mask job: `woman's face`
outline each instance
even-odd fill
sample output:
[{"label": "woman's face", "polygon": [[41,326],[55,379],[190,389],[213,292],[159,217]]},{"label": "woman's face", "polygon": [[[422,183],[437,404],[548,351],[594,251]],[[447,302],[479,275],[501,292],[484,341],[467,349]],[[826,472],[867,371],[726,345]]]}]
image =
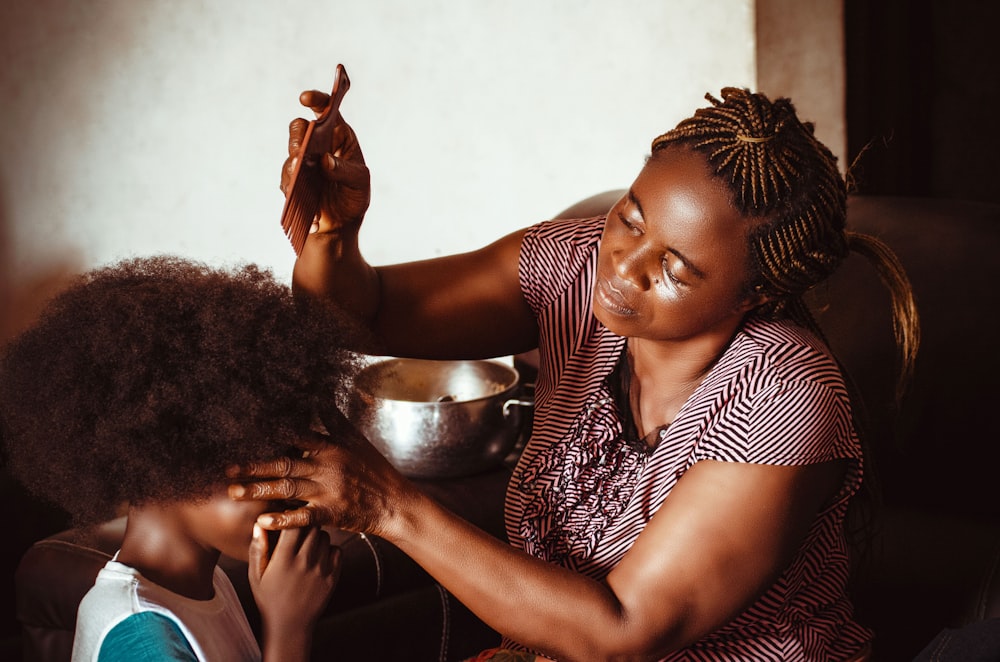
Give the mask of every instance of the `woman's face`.
[{"label": "woman's face", "polygon": [[724,333],[727,340],[747,311],[756,303],[746,296],[745,285],[748,260],[747,221],[730,205],[730,195],[723,182],[713,177],[703,156],[686,148],[667,147],[650,158],[626,195],[610,210],[600,244],[594,291],[594,315],[616,335],[662,341],[681,341]]}]

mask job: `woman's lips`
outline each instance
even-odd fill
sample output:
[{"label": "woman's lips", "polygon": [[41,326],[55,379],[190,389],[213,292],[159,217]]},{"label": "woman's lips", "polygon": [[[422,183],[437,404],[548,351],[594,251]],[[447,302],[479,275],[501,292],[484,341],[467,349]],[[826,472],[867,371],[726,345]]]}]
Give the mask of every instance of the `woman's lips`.
[{"label": "woman's lips", "polygon": [[603,279],[598,281],[597,287],[595,289],[595,298],[600,306],[612,313],[621,316],[632,316],[636,314],[636,310],[621,290],[617,288],[608,281]]}]

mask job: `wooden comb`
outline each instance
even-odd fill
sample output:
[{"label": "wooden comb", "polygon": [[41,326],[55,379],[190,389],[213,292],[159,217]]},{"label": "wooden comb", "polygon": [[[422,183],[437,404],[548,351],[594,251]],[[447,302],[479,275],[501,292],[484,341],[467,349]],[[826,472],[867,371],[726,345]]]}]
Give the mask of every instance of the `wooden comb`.
[{"label": "wooden comb", "polygon": [[328,151],[334,123],[327,121],[338,114],[340,103],[351,85],[344,66],[338,63],[334,84],[328,104],[316,119],[309,122],[301,143],[288,188],[288,192],[281,217],[281,225],[297,256],[301,254],[314,219],[320,211],[324,179],[319,162],[324,153]]}]

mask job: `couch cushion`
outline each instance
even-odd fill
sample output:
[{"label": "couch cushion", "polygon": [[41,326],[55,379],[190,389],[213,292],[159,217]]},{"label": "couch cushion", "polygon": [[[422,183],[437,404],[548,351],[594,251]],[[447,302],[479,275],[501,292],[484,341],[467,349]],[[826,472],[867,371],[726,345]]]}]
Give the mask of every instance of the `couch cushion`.
[{"label": "couch cushion", "polygon": [[1000,373],[1000,354],[991,331],[996,313],[1000,246],[1000,205],[943,200],[852,196],[849,200],[848,227],[880,237],[895,250],[911,278],[921,318],[922,338],[914,379],[900,409],[895,407],[893,377],[897,360],[893,345],[888,294],[874,270],[859,255],[851,255],[826,286],[814,290],[811,302],[833,348],[863,395],[871,430],[870,441],[885,500],[890,503],[998,517],[1000,512],[995,476],[996,423],[992,416]]}]

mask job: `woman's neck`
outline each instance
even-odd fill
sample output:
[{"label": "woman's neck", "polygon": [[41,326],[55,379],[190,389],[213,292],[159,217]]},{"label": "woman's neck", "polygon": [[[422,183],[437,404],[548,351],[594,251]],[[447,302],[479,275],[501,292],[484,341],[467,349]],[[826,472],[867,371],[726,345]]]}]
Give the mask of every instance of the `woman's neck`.
[{"label": "woman's neck", "polygon": [[135,569],[151,581],[169,590],[189,598],[201,600],[211,599],[214,595],[213,580],[214,571],[221,552],[204,545],[190,535],[178,504],[130,507],[124,538],[118,556],[118,561]]},{"label": "woman's neck", "polygon": [[707,342],[703,343],[661,343],[638,338],[628,338],[627,349],[631,378],[629,386],[630,404],[640,437],[644,437],[657,428],[668,426],[720,357],[728,343]]}]

